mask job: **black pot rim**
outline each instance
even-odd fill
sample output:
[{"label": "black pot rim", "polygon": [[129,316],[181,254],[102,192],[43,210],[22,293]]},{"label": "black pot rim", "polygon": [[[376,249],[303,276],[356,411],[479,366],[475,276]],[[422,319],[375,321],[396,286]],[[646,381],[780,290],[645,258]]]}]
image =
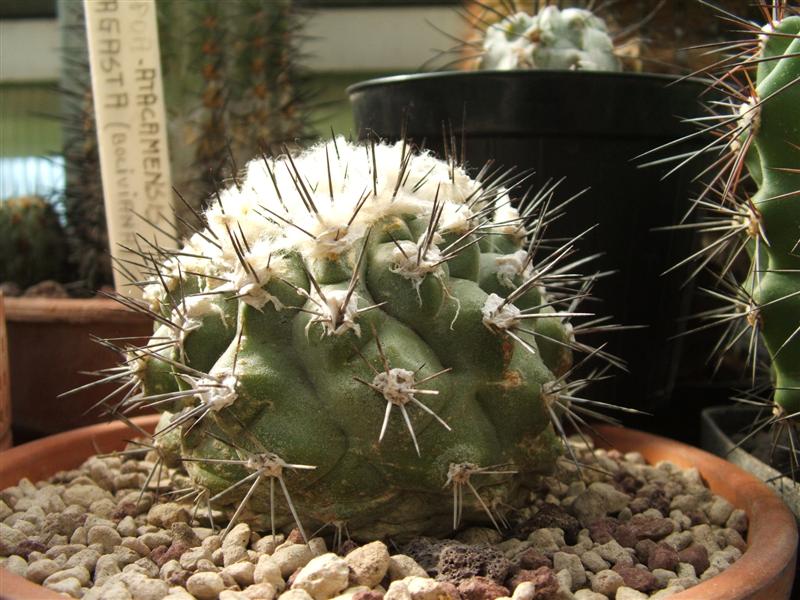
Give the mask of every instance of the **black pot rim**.
[{"label": "black pot rim", "polygon": [[532,81],[559,76],[567,78],[586,78],[616,80],[629,80],[653,83],[658,82],[663,82],[665,87],[684,82],[691,82],[695,84],[708,85],[712,82],[702,78],[656,73],[593,71],[548,70],[543,69],[527,70],[490,70],[468,71],[445,71],[402,74],[373,78],[350,85],[345,89],[348,95],[368,89],[378,87],[417,82],[424,82],[441,79],[447,81],[494,79],[528,79]]}]

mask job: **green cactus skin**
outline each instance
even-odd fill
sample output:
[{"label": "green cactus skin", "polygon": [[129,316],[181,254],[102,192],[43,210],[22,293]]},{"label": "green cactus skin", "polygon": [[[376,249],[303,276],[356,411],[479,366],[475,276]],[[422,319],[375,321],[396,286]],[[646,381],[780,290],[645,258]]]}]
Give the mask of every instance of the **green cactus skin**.
[{"label": "green cactus skin", "polygon": [[[702,218],[676,227],[693,228],[714,239],[680,264],[693,260],[699,263],[694,276],[707,267],[719,271],[720,287],[707,291],[724,305],[697,315],[704,323],[693,331],[721,325],[726,329],[714,350],[720,354],[733,350],[745,355],[753,389],[746,402],[761,400],[772,408],[773,416],[760,423],[759,429],[772,425],[792,435],[800,412],[800,17],[787,1],[779,0],[775,3],[758,5],[768,24],[762,26],[736,18],[750,37],[737,42],[736,55],[721,59],[713,86],[719,96],[707,107],[712,116],[699,119],[701,130],[693,136],[714,135],[714,140],[697,153],[658,160],[651,164],[673,161],[680,167],[704,152],[712,153],[714,163],[703,172],[710,179],[701,195],[693,201],[692,208],[702,213]],[[762,343],[770,358],[768,383],[757,377],[763,353],[758,348]],[[722,19],[733,19],[731,13],[719,8]],[[763,390],[771,388],[771,397],[762,397]]]},{"label": "green cactus skin", "polygon": [[614,52],[614,46],[604,21],[588,10],[580,8],[566,8],[562,10],[555,6],[544,6],[535,16],[524,12],[516,12],[487,27],[482,44],[482,54],[479,64],[480,69],[512,70],[517,69],[551,69],[572,70],[621,71],[621,64]]},{"label": "green cactus skin", "polygon": [[765,344],[771,355],[774,378],[774,401],[782,414],[797,415],[800,411],[800,16],[789,16],[768,28],[762,38],[754,97],[750,105],[758,108],[743,113],[747,130],[743,136],[752,140],[746,158],[749,171],[759,187],[752,200],[755,228],[751,229],[753,235],[762,237],[760,265],[756,265],[744,287],[751,295],[758,308],[755,316],[759,321]]},{"label": "green cactus skin", "polygon": [[48,279],[59,280],[64,276],[66,249],[64,232],[59,220],[58,216],[50,203],[38,196],[29,196],[0,201],[0,282],[12,281],[24,288]]},{"label": "green cactus skin", "polygon": [[[498,523],[507,509],[522,504],[539,475],[550,470],[562,451],[560,418],[569,407],[572,330],[555,300],[544,288],[549,278],[527,258],[528,231],[541,216],[534,211],[511,208],[503,182],[479,182],[468,177],[460,166],[407,150],[405,144],[356,146],[340,138],[293,158],[252,160],[238,185],[223,191],[205,215],[208,225],[162,265],[152,262],[160,283],[145,287],[145,298],[160,324],[148,346],[128,350],[133,385],[139,389],[126,404],[157,406],[164,413],[156,436],[163,451],[179,452],[196,486],[216,504],[238,507],[233,516],[285,526],[300,519],[305,527],[345,523],[356,539],[445,533],[464,519]],[[570,244],[554,254],[572,254]]]}]

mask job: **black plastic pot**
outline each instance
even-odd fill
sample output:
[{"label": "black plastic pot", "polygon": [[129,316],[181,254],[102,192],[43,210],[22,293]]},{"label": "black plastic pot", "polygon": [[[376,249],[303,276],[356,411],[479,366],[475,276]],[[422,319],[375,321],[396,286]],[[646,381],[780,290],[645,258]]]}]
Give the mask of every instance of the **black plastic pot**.
[{"label": "black plastic pot", "polygon": [[[619,323],[648,325],[648,329],[615,334],[607,347],[629,363],[630,374],[622,374],[593,392],[593,397],[614,400],[634,398],[638,408],[660,414],[657,430],[672,434],[686,414],[668,407],[681,353],[681,340],[668,340],[684,327],[680,320],[687,315],[693,286],[683,286],[686,270],[661,277],[662,273],[692,252],[693,236],[685,232],[652,231],[678,222],[688,206],[689,180],[696,169],[684,169],[662,181],[666,168],[640,168],[633,159],[640,154],[696,130],[678,118],[700,115],[699,97],[705,85],[697,80],[677,81],[673,77],[658,75],[549,71],[453,72],[390,77],[358,83],[348,89],[360,138],[373,132],[383,139],[398,140],[405,115],[409,137],[435,151],[441,152],[443,123],[459,131],[464,123],[466,161],[476,170],[492,157],[498,164],[536,170],[534,186],[566,176],[558,195],[563,199],[587,187],[592,188],[569,208],[567,217],[555,222],[548,232],[551,237],[572,236],[599,222],[599,227],[579,245],[582,254],[605,253],[595,264],[597,270],[615,269],[618,273],[600,282],[595,291],[603,303],[592,308],[599,314],[612,314]],[[700,143],[678,145],[671,151],[684,152]],[[643,424],[653,430],[653,420]]]},{"label": "black plastic pot", "polygon": [[737,446],[732,438],[738,433],[748,431],[756,421],[767,416],[767,408],[760,411],[757,407],[737,406],[718,406],[706,409],[702,413],[702,447],[706,450],[726,459],[754,475],[771,486],[782,499],[800,522],[800,483],[796,484],[791,478],[784,476],[776,469],[745,450]]}]

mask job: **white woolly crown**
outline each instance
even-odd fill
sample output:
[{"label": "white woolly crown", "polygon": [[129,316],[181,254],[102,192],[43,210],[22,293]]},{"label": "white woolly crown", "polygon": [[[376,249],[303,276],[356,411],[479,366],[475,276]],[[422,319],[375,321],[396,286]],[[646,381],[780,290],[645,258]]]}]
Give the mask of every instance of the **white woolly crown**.
[{"label": "white woolly crown", "polygon": [[[244,301],[258,308],[277,301],[262,289],[271,276],[282,274],[282,257],[293,249],[308,257],[336,257],[350,250],[376,221],[391,215],[413,215],[429,217],[437,204],[441,211],[437,232],[466,232],[477,214],[492,214],[497,205],[497,214],[506,228],[514,228],[520,213],[508,205],[507,190],[500,186],[487,190],[484,183],[469,177],[461,166],[437,159],[429,152],[415,153],[404,143],[358,145],[338,137],[294,157],[262,158],[251,160],[237,183],[219,193],[205,213],[209,230],[192,236],[183,249],[180,260],[182,270],[212,276],[203,282],[211,289],[241,295]],[[163,295],[163,285],[159,282],[146,289],[145,298],[153,304]],[[177,262],[173,259],[164,268],[168,286],[178,279]]]}]

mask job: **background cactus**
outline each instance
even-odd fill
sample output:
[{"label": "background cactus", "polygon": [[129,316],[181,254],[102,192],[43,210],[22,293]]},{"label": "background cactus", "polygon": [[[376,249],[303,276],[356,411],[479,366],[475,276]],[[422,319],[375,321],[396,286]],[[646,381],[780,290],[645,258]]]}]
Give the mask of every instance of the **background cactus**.
[{"label": "background cactus", "polygon": [[165,411],[155,440],[166,462],[180,454],[200,494],[214,503],[237,507],[231,522],[250,513],[274,520],[272,524],[344,525],[358,538],[445,532],[468,518],[499,524],[509,509],[522,503],[538,474],[549,471],[561,451],[562,419],[578,425],[589,403],[578,394],[592,376],[567,380],[583,363],[572,365],[572,349],[614,359],[574,339],[577,334],[611,327],[596,320],[574,326],[567,323],[596,278],[576,276],[572,241],[543,252],[546,223],[563,211],[563,204],[550,210],[553,186],[511,207],[509,194],[526,177],[507,171],[471,179],[459,165],[414,152],[405,144],[355,146],[339,138],[297,156],[251,161],[239,184],[221,192],[185,248],[167,252],[167,262],[143,253],[156,282],[144,288],[148,309],[160,324],[147,346],[127,348],[128,362],[108,377],[124,380],[117,415],[134,406],[156,406]]},{"label": "background cactus", "polygon": [[63,230],[57,214],[50,203],[38,196],[28,196],[0,201],[0,282],[12,281],[22,288],[50,279],[58,280],[64,275],[66,255]]},{"label": "background cactus", "polygon": [[551,5],[546,5],[533,14],[521,11],[505,16],[497,22],[486,25],[478,65],[480,69],[556,69],[617,71],[621,69],[621,64],[614,52],[614,45],[604,21],[590,11],[582,8],[561,8]]},{"label": "background cactus", "polygon": [[[198,0],[187,7],[185,3],[173,0],[159,0],[159,23],[168,111],[170,116],[170,144],[174,185],[194,208],[204,207],[222,181],[237,174],[237,166],[262,153],[271,154],[311,138],[311,89],[306,78],[298,46],[298,37],[303,25],[302,17],[292,0],[219,2],[212,0]],[[178,213],[183,219],[192,220],[190,208],[179,205]]]},{"label": "background cactus", "polygon": [[[708,106],[712,115],[699,120],[703,127],[697,135],[714,134],[714,139],[702,151],[714,152],[715,162],[707,171],[710,181],[704,192],[692,202],[692,210],[703,214],[698,222],[678,225],[694,228],[713,238],[702,249],[685,261],[697,260],[696,275],[708,267],[718,271],[719,288],[706,291],[723,302],[723,307],[702,312],[697,330],[721,325],[725,330],[714,350],[724,352],[738,350],[744,355],[754,390],[743,397],[746,403],[765,402],[771,413],[757,424],[756,431],[775,424],[790,448],[792,472],[797,464],[797,441],[794,426],[800,411],[800,15],[785,1],[760,6],[768,24],[762,26],[720,9],[723,19],[732,20],[748,36],[732,45],[735,53],[713,65],[722,72],[714,76],[716,92],[725,95]],[[770,364],[766,387],[759,380],[760,361],[768,355]],[[696,155],[672,157],[682,166]]]},{"label": "background cactus", "polygon": [[[192,219],[191,211],[204,205],[221,181],[236,173],[235,165],[263,151],[269,153],[311,138],[310,93],[296,45],[303,18],[290,0],[219,2],[212,0],[198,0],[189,4],[174,0],[159,0],[159,31],[169,123],[170,146],[174,184],[191,206],[177,205],[178,214],[184,221]],[[109,253],[86,38],[83,3],[59,0],[63,53],[60,87],[66,181],[62,199],[71,261],[75,268],[69,279],[77,278],[85,289],[94,290],[112,282],[112,266]],[[182,224],[183,234],[190,229]]]},{"label": "background cactus", "polygon": [[100,168],[92,89],[91,85],[83,3],[60,0],[58,6],[62,44],[62,66],[59,90],[62,102],[60,119],[62,123],[65,186],[61,200],[64,210],[70,260],[74,268],[72,277],[76,277],[89,291],[113,282]]}]

